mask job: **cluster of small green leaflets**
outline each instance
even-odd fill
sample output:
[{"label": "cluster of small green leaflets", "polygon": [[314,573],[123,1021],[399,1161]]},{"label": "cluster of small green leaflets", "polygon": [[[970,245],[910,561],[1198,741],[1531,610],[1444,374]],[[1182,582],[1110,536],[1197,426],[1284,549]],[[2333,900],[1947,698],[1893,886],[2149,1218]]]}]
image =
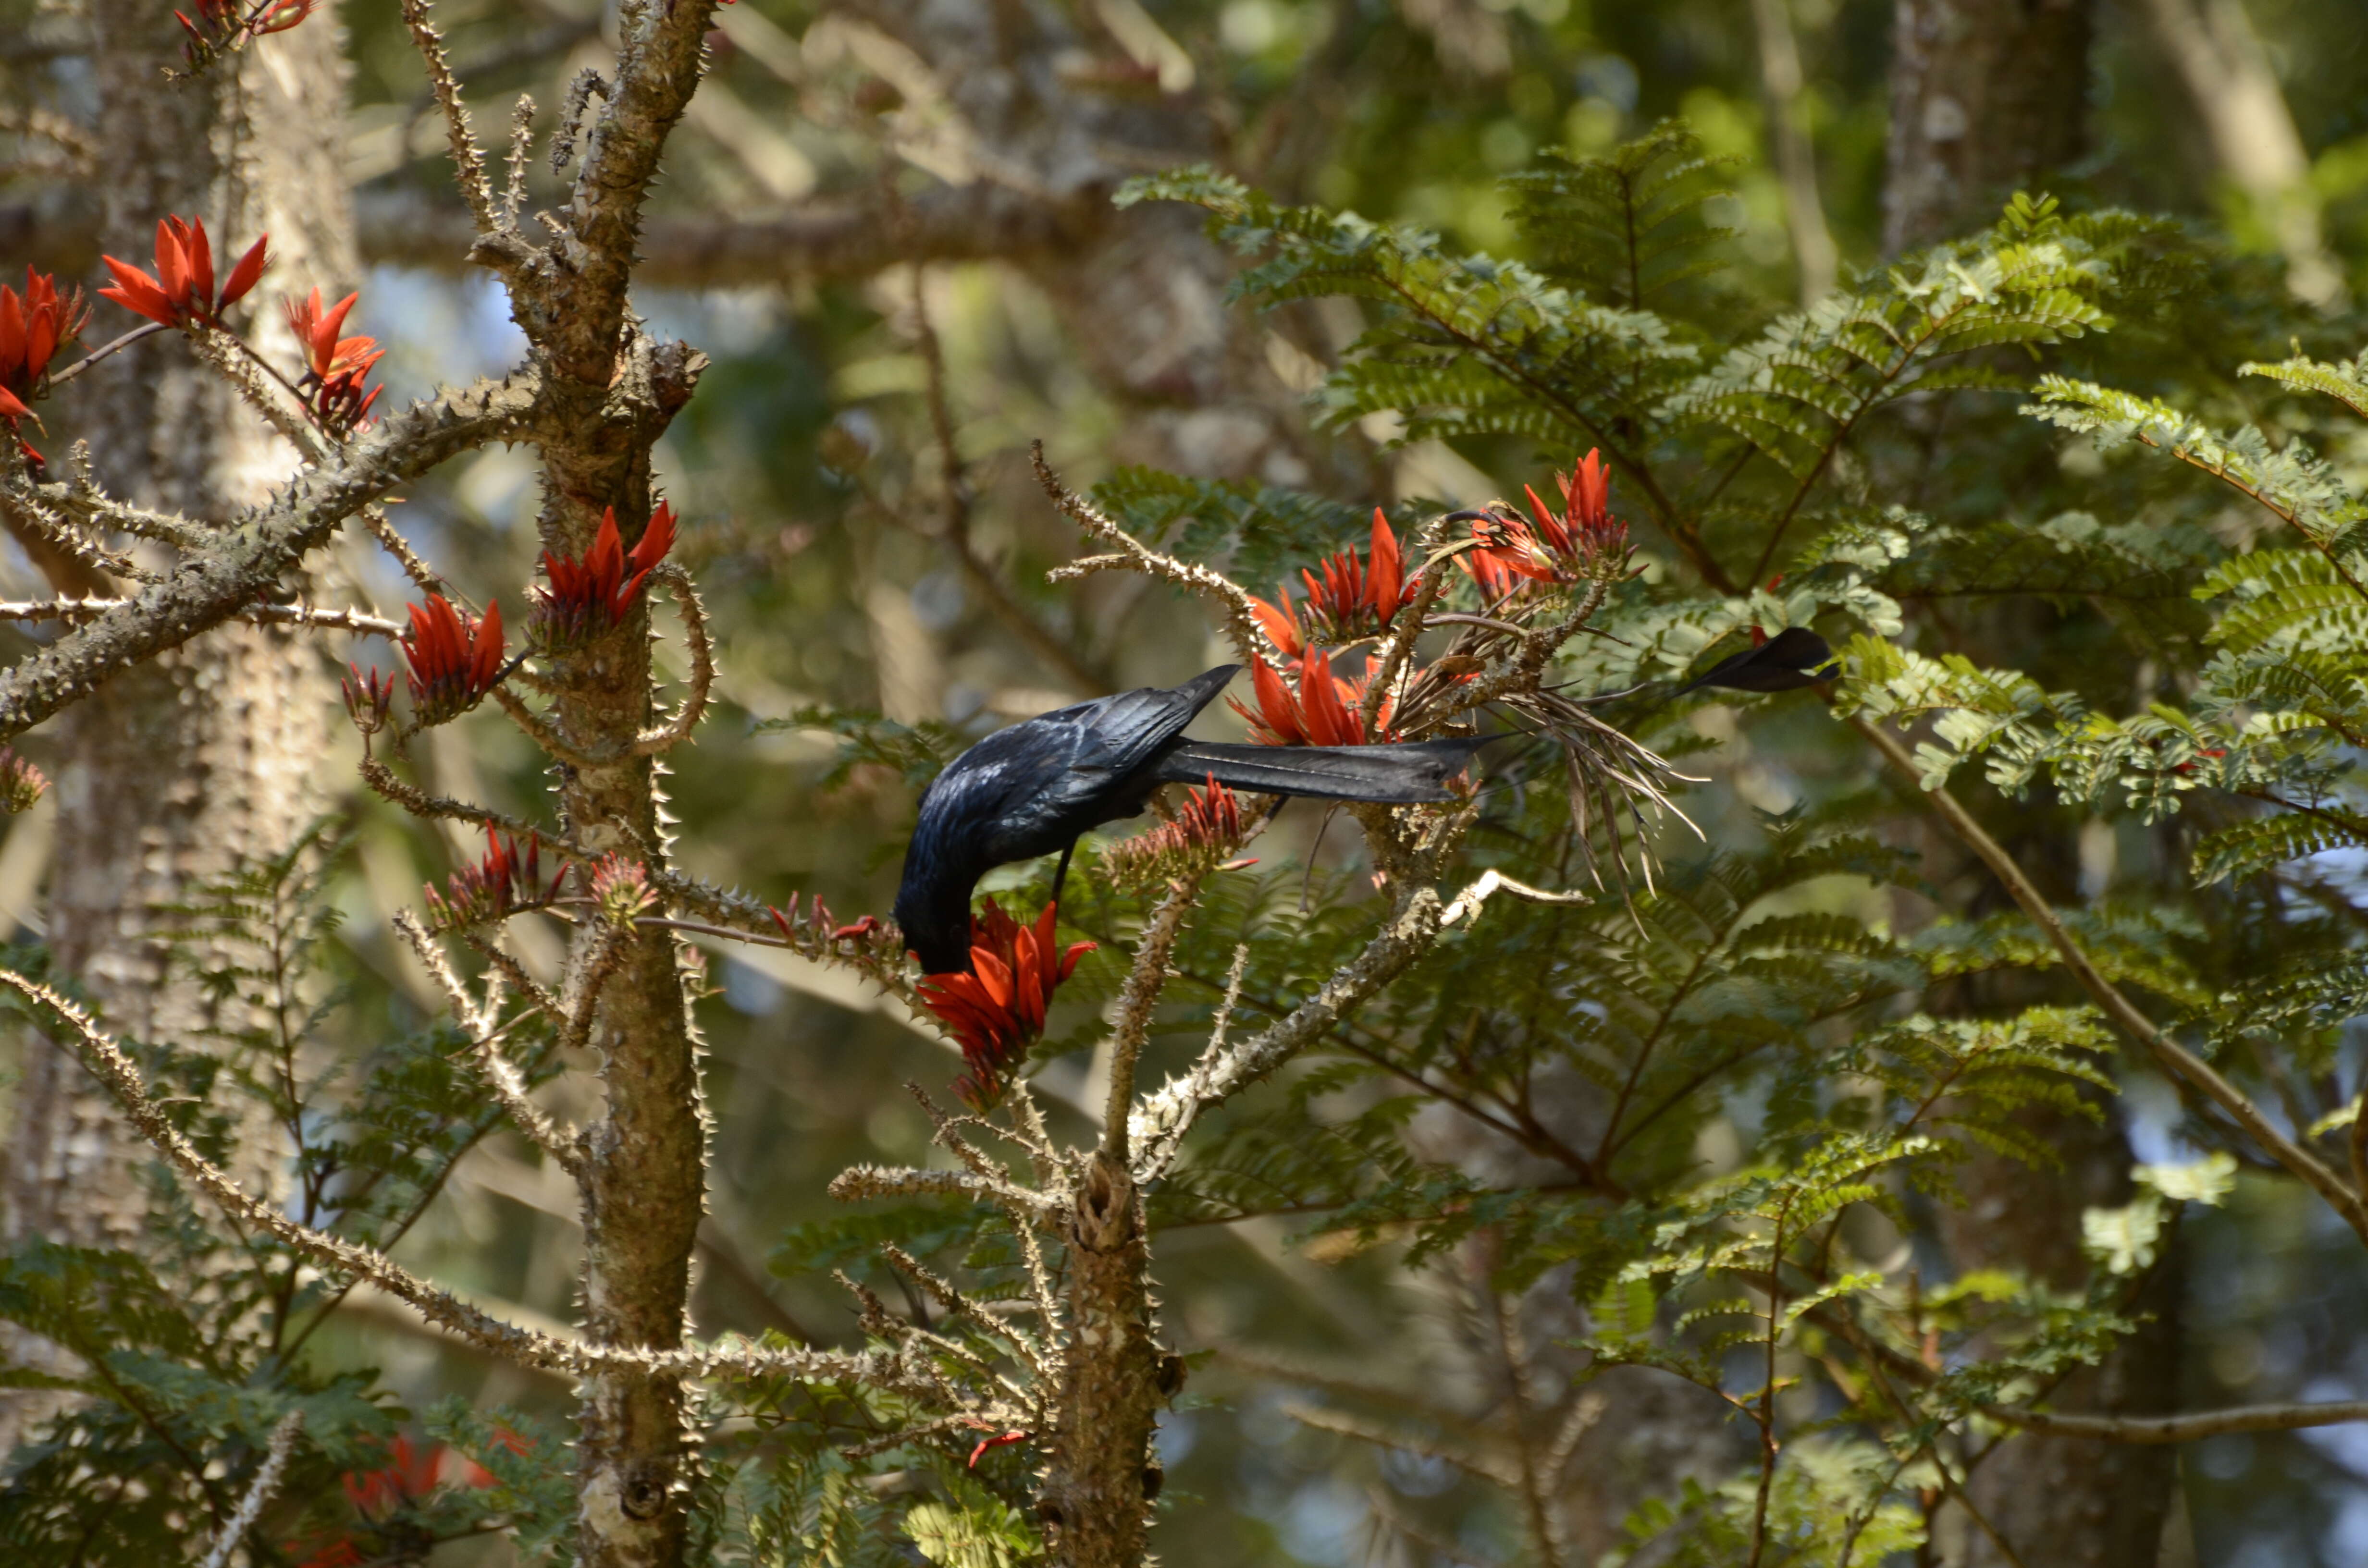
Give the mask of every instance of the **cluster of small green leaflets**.
[{"label": "cluster of small green leaflets", "polygon": [[[1600,448],[1645,562],[1555,669],[1577,691],[1650,683],[1634,705],[1600,710],[1675,757],[1702,746],[1664,684],[1751,631],[1815,624],[1847,649],[1838,706],[1884,720],[1937,720],[1921,758],[1931,785],[1973,756],[2010,792],[2051,768],[2059,790],[2159,812],[2198,790],[2236,790],[2244,767],[2322,807],[2317,830],[2232,824],[2201,853],[2206,870],[2236,876],[2350,832],[2328,820],[2332,745],[2362,690],[2336,657],[2355,504],[2296,441],[2207,441],[2189,421],[2032,368],[2129,323],[2138,354],[2165,359],[2163,324],[2209,293],[2215,263],[2172,224],[2018,197],[1991,229],[1860,276],[1808,311],[1769,312],[1723,287],[1717,165],[1675,124],[1599,159],[1565,160],[1508,181],[1529,262],[1453,254],[1429,232],[1278,202],[1205,169],[1135,181],[1121,199],[1191,201],[1247,262],[1235,295],[1262,307],[1328,296],[1359,301],[1364,328],[1308,398],[1319,425],[1455,443],[1512,482]],[[1907,1229],[1910,1194],[1949,1201],[1969,1150],[2052,1164],[2023,1112],[2100,1116],[2112,1038],[2088,1007],[2048,1001],[1962,1017],[1939,1000],[1970,979],[2055,969],[2055,950],[2020,916],[1932,922],[1911,938],[1816,896],[1837,881],[1934,897],[1880,824],[1890,802],[1844,787],[1763,820],[1759,843],[1687,849],[1673,830],[1651,889],[1583,906],[1491,905],[1478,935],[1450,939],[1268,1094],[1214,1114],[1151,1204],[1156,1225],[1281,1214],[1422,1263],[1485,1233],[1504,1290],[1561,1278],[1591,1310],[1593,1364],[1659,1367],[1787,1431],[1775,1467],[1648,1503],[1614,1561],[1740,1562],[1757,1528],[1786,1563],[1875,1562],[1921,1539],[1919,1497],[1950,1484],[1941,1438],[1989,1405],[2032,1398],[2131,1329],[2123,1272],[2070,1293],[1992,1270],[1928,1286],[1855,1247],[1863,1213]],[[2235,556],[2210,517],[2056,505],[2038,517],[1941,507],[1878,476],[2046,449],[2046,432],[2011,411],[2031,400],[2057,423],[2138,426],[2265,494],[2308,548]],[[2198,593],[2255,607],[2218,623],[2221,653],[2192,704],[2109,724],[2092,698],[1903,644],[1908,601],[2021,595],[2046,606],[2108,605],[2131,637],[2169,643],[2202,634]],[[1208,1028],[1236,943],[1249,944],[1236,1020],[1282,1017],[1354,951],[1383,907],[1368,885],[1268,865],[1215,880],[1180,943],[1153,1050],[1182,1051]],[[1098,491],[1104,506],[1164,548],[1224,567],[1254,587],[1355,537],[1365,510],[1283,487],[1124,471]],[[2107,975],[2171,1004],[2181,1024],[2223,1039],[2304,1017],[2326,1033],[2341,989],[2322,970],[2226,990],[2191,961],[2203,929],[2183,908],[2103,903],[2066,917]],[[1569,882],[1583,823],[1548,768],[1516,764],[1471,838],[1470,860],[1545,886]],[[1520,1153],[1520,1176],[1425,1152],[1414,1120],[1440,1105]],[[1142,899],[1073,878],[1065,916],[1115,949],[1144,917]],[[1859,1381],[1798,1437],[1806,1368],[1905,1360],[1925,1374]],[[1705,1172],[1698,1142],[1713,1124],[1739,1125],[1745,1145],[1725,1170]],[[2292,365],[2278,375],[2342,395],[2355,369]],[[1408,535],[1438,508],[1412,500],[1392,513]],[[2270,691],[2312,718],[2258,718]],[[1039,1052],[1086,1044],[1089,1021]],[[1961,434],[1935,410],[1975,410]]]},{"label": "cluster of small green leaflets", "polygon": [[[85,1369],[59,1375],[20,1366],[0,1373],[7,1387],[57,1389],[83,1396],[17,1450],[0,1501],[0,1554],[13,1564],[198,1561],[261,1466],[272,1428],[292,1409],[305,1416],[278,1505],[264,1517],[269,1546],[338,1540],[365,1526],[346,1500],[339,1478],[387,1465],[389,1442],[416,1430],[370,1370],[321,1370],[306,1346],[351,1281],[331,1278],[267,1236],[229,1234],[213,1209],[159,1162],[146,1168],[145,1231],[131,1247],[74,1247],[30,1237],[0,1257],[0,1320],[63,1346]],[[325,880],[345,846],[315,828],[281,856],[225,874],[172,910],[176,954],[237,1023],[180,1048],[130,1042],[154,1096],[206,1155],[235,1171],[287,1171],[289,1211],[303,1221],[371,1246],[394,1245],[431,1201],[454,1162],[495,1124],[459,1036],[439,1027],[397,1036],[340,1068],[333,1037],[341,994],[325,978],[337,915]],[[516,1440],[537,1428],[515,1413],[450,1408],[429,1422],[434,1434],[494,1470],[495,1489],[442,1489],[407,1511],[402,1527],[425,1540],[473,1531],[489,1514],[541,1540],[556,1540],[573,1508],[565,1442],[542,1432],[521,1457],[493,1439],[496,1428]],[[520,1060],[532,1062],[548,1029],[526,1019],[508,1037]],[[43,978],[46,958],[37,948],[7,953],[8,968]]]}]

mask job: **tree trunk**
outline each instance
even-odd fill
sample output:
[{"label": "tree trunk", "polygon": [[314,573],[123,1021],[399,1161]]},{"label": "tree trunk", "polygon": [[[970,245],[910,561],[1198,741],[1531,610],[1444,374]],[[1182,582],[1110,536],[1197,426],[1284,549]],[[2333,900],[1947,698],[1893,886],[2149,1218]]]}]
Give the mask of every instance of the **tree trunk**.
[{"label": "tree trunk", "polygon": [[2137,8],[2157,47],[2168,61],[2211,153],[2214,174],[2244,197],[2288,260],[2287,285],[2299,299],[2330,309],[2340,306],[2347,292],[2340,265],[2325,245],[2319,201],[2309,182],[2310,161],[2267,53],[2240,0],[2141,0]]},{"label": "tree trunk", "polygon": [[[2014,188],[2033,188],[2084,150],[2093,0],[1896,0],[1885,214],[1885,248],[1894,254],[1981,226]],[[1978,1528],[1950,1530],[1964,1546],[1950,1568],[2008,1568],[2012,1563],[2135,1568],[2155,1562],[2176,1474],[2168,1457],[2108,1446],[2016,1437],[1985,1460],[1967,1491],[2005,1549]],[[2041,1141],[2060,1152],[2061,1170],[2035,1170],[1994,1153],[1975,1153],[1965,1168],[1966,1207],[1944,1216],[1941,1235],[1955,1269],[2015,1268],[2073,1290],[2089,1272],[2081,1246],[2083,1208],[2126,1203],[2134,1157],[2120,1129],[2044,1109],[2025,1116]],[[2059,1389],[2055,1408],[2095,1412],[2157,1409],[2176,1388],[2180,1342],[2175,1265],[2158,1269],[2138,1308],[2156,1318],[2098,1366]],[[2059,836],[2023,863],[2043,862],[2053,846],[2059,874],[2045,881],[2069,889],[2071,845]]]},{"label": "tree trunk", "polygon": [[[317,771],[334,711],[328,665],[297,633],[233,625],[122,675],[63,716],[48,937],[57,964],[80,983],[119,1036],[198,1046],[222,1009],[187,966],[171,966],[155,909],[244,858],[282,852],[328,801]],[[347,191],[338,165],[347,78],[335,14],[322,14],[187,81],[165,81],[165,68],[179,65],[178,30],[143,0],[92,0],[89,12],[106,251],[145,264],[159,217],[203,216],[221,267],[267,229],[273,256],[256,335],[293,345],[275,309],[277,295],[349,282],[358,271]],[[85,377],[51,419],[61,439],[87,438],[100,483],[133,503],[221,522],[294,469],[296,454],[172,335],[142,342]],[[30,1040],[0,1180],[7,1240],[37,1236],[85,1245],[131,1244],[144,1219],[137,1172],[149,1156],[109,1101],[64,1052]],[[0,1453],[48,1406],[0,1393]],[[61,592],[107,588],[70,562],[51,574]],[[122,312],[102,301],[90,336],[99,341],[122,326]],[[39,1357],[42,1347],[5,1343],[0,1358]],[[264,1149],[245,1175],[276,1180]]]},{"label": "tree trunk", "polygon": [[[2176,1482],[2176,1453],[2169,1448],[2023,1436],[2014,1437],[1976,1469],[1966,1490],[1975,1506],[2016,1556],[2011,1558],[1977,1528],[1958,1532],[1964,1550],[1950,1568],[2142,1568],[2156,1562]],[[2104,1124],[2052,1108],[2024,1115],[2025,1128],[2060,1153],[2063,1170],[2040,1170],[1996,1155],[1979,1154],[1965,1166],[1964,1208],[1946,1211],[1941,1228],[1949,1253],[1959,1270],[1985,1267],[2016,1268],[2067,1292],[2080,1290],[2092,1267],[2080,1247],[2083,1209],[2123,1207],[2133,1197],[2132,1153],[2107,1108]],[[2077,1372],[2054,1392],[2050,1407],[2063,1411],[2138,1415],[2169,1413],[2179,1388],[2180,1267],[2175,1249],[2146,1276],[2128,1312],[2154,1317],[2098,1367]]]},{"label": "tree trunk", "polygon": [[1884,249],[1890,255],[1936,242],[1985,222],[1999,200],[2073,161],[2085,147],[2094,0],[1896,0],[1891,78],[1892,99],[1884,204]]}]

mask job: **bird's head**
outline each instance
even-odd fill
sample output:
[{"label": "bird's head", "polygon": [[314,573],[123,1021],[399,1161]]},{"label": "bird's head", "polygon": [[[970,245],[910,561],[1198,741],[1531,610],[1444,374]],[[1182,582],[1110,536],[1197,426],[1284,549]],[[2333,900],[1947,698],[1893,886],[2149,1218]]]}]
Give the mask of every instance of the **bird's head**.
[{"label": "bird's head", "polygon": [[967,972],[972,969],[970,892],[973,884],[970,879],[914,876],[908,862],[908,869],[894,903],[894,915],[909,949],[916,955],[926,974]]}]

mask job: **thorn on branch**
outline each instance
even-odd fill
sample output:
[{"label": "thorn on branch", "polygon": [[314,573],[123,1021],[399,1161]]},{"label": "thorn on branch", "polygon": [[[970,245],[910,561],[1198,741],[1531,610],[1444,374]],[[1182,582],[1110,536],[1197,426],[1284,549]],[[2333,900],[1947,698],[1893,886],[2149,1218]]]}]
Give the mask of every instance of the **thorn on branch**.
[{"label": "thorn on branch", "polygon": [[515,233],[527,199],[527,171],[531,150],[532,122],[536,106],[532,97],[521,93],[514,105],[511,127],[511,140],[501,212],[503,228]]},{"label": "thorn on branch", "polygon": [[498,989],[489,983],[484,1005],[472,1006],[464,985],[432,937],[406,909],[393,916],[396,928],[444,994],[468,1040],[482,1078],[515,1125],[564,1172],[580,1178],[583,1160],[575,1140],[560,1129],[529,1097],[528,1084],[499,1048],[495,1016],[499,1000]]},{"label": "thorn on branch", "polygon": [[298,1406],[286,1412],[273,1426],[267,1443],[265,1459],[236,1510],[223,1525],[199,1568],[227,1568],[233,1552],[279,1491],[304,1423],[304,1411]]},{"label": "thorn on branch", "polygon": [[607,102],[610,86],[596,69],[586,66],[573,79],[564,98],[559,125],[553,136],[549,157],[550,167],[554,176],[564,176],[567,165],[575,160],[576,141],[591,97],[598,96]]},{"label": "thorn on branch", "polygon": [[430,20],[427,0],[404,0],[403,17],[419,51],[436,97],[445,119],[457,184],[481,234],[497,233],[501,226],[486,171],[483,151],[475,141],[459,83],[453,73],[441,37]]}]

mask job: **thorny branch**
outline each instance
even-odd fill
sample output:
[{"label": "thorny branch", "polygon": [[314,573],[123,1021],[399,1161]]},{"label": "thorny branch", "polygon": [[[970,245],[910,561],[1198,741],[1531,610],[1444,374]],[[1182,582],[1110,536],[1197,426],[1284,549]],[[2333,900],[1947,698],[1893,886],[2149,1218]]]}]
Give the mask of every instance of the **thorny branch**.
[{"label": "thorny branch", "polygon": [[[1030,444],[1031,463],[1038,481],[1055,506],[1092,538],[1116,547],[1137,571],[1217,600],[1225,615],[1227,635],[1245,665],[1264,655],[1271,663],[1277,655],[1257,624],[1247,591],[1214,570],[1156,551],[1139,541],[1088,500],[1069,490],[1048,465],[1041,439]],[[1059,581],[1076,574],[1072,568],[1055,568],[1047,580]]]},{"label": "thorny branch", "polygon": [[[290,625],[393,638],[401,636],[406,629],[400,623],[365,611],[301,605],[255,604],[238,611],[227,619],[263,625]],[[129,602],[120,598],[62,598],[38,601],[0,601],[0,620],[40,623],[52,621],[80,624],[121,608]]]},{"label": "thorny branch", "polygon": [[574,1140],[560,1130],[529,1096],[527,1083],[499,1048],[494,994],[490,990],[484,1006],[473,1006],[460,977],[453,971],[441,949],[407,909],[394,914],[393,925],[444,994],[469,1041],[482,1077],[511,1119],[532,1142],[571,1176],[578,1174],[582,1158]]},{"label": "thorny branch", "polygon": [[1134,1096],[1137,1060],[1149,1030],[1154,1011],[1169,973],[1168,960],[1186,916],[1197,900],[1199,876],[1176,881],[1148,920],[1117,1002],[1117,1017],[1112,1036],[1110,1087],[1101,1145],[1102,1154],[1123,1165],[1128,1159],[1129,1110]]},{"label": "thorny branch", "polygon": [[268,1439],[265,1459],[233,1516],[223,1524],[199,1568],[228,1568],[233,1553],[279,1491],[305,1421],[302,1407],[290,1409],[276,1423]]},{"label": "thorny branch", "polygon": [[727,1342],[672,1349],[625,1349],[588,1345],[504,1323],[427,1283],[375,1250],[307,1225],[248,1194],[234,1179],[202,1156],[149,1096],[131,1059],[74,1003],[19,973],[0,968],[0,986],[14,991],[39,1011],[63,1022],[69,1046],[117,1102],[133,1126],[170,1164],[234,1219],[303,1254],[335,1274],[363,1278],[414,1308],[433,1324],[504,1360],[575,1376],[621,1370],[702,1379],[782,1377],[869,1381],[884,1388],[910,1388],[913,1378],[892,1358],[874,1353],[851,1354],[761,1347]]},{"label": "thorny branch", "polygon": [[[452,457],[524,430],[535,409],[541,382],[529,373],[449,392],[390,416],[280,488],[273,497],[244,514],[213,549],[188,558],[171,578],[154,584],[62,639],[0,671],[0,740],[14,737],[83,696],[117,671],[186,642],[266,597],[308,553],[323,545],[347,517]],[[29,501],[29,485],[8,485],[10,501]]]}]

